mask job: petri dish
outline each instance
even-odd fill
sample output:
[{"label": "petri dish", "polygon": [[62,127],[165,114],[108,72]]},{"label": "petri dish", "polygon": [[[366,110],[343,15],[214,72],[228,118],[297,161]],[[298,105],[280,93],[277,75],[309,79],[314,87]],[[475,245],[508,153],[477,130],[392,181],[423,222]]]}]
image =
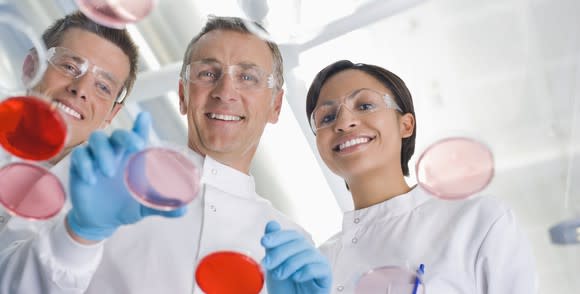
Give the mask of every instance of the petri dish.
[{"label": "petri dish", "polygon": [[34,30],[15,12],[8,10],[4,10],[0,12],[0,45],[0,78],[0,98],[24,93],[38,83],[46,70],[47,65],[46,58],[46,47]]},{"label": "petri dish", "polygon": [[104,26],[116,29],[123,29],[127,24],[134,23],[148,16],[157,4],[157,0],[76,0],[79,10],[94,21]]},{"label": "petri dish", "polygon": [[65,190],[60,181],[56,176],[46,169],[38,165],[26,162],[14,162],[5,166],[0,169],[0,203],[10,214],[24,218],[34,220],[44,220],[53,217],[61,210],[64,205],[66,198]]},{"label": "petri dish", "polygon": [[455,200],[464,199],[484,189],[490,183],[494,173],[494,164],[493,155],[487,146],[476,140],[464,137],[453,137],[441,140],[428,147],[419,158],[416,165],[416,171],[417,181],[420,186],[436,197],[449,200]]},{"label": "petri dish", "polygon": [[356,284],[355,291],[356,294],[372,294],[376,293],[389,294],[425,294],[425,288],[423,283],[416,273],[404,268],[393,266],[384,266],[382,267],[375,268],[363,274],[358,280]]},{"label": "petri dish", "polygon": [[206,294],[256,294],[260,292],[264,284],[264,276],[260,266],[256,261],[246,254],[235,251],[225,251],[216,251],[209,254],[202,258],[196,269],[195,278],[197,284]]},{"label": "petri dish", "polygon": [[12,96],[0,102],[0,144],[6,151],[15,156],[24,159],[39,161],[47,160],[59,154],[65,145],[67,138],[67,124],[55,105],[35,96]]},{"label": "petri dish", "polygon": [[189,203],[196,198],[200,185],[200,173],[198,168],[186,151],[163,146],[157,147],[149,147],[132,155],[129,159],[125,171],[125,183],[132,196],[138,201],[144,205],[155,209],[168,211],[176,209]]}]

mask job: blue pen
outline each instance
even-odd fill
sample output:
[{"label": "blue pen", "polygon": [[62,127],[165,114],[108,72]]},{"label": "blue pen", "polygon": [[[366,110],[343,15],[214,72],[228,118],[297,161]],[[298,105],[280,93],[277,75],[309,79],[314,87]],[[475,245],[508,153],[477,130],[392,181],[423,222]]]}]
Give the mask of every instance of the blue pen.
[{"label": "blue pen", "polygon": [[414,286],[412,294],[417,294],[418,288],[421,283],[421,278],[424,273],[424,264],[420,264],[419,268],[417,270],[417,276],[415,280]]}]

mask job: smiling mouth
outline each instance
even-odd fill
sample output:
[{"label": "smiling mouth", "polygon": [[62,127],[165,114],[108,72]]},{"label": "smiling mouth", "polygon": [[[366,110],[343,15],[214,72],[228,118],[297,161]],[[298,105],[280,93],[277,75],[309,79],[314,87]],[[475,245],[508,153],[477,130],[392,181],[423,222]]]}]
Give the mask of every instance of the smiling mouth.
[{"label": "smiling mouth", "polygon": [[347,148],[359,145],[365,144],[373,140],[374,140],[374,138],[366,137],[359,137],[344,142],[335,146],[332,151],[339,152],[340,152]]},{"label": "smiling mouth", "polygon": [[68,106],[59,101],[55,100],[54,101],[55,104],[63,113],[67,114],[67,115],[79,120],[83,120],[85,118],[80,113]]},{"label": "smiling mouth", "polygon": [[211,119],[215,120],[226,121],[240,121],[246,118],[243,116],[229,115],[213,113],[207,113],[206,116]]}]

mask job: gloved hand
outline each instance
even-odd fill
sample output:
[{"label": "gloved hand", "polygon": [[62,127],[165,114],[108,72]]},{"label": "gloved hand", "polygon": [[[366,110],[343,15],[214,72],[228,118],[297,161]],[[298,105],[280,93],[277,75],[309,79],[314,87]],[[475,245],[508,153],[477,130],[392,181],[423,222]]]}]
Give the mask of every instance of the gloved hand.
[{"label": "gloved hand", "polygon": [[132,130],[115,130],[109,138],[102,132],[95,132],[91,135],[87,146],[81,146],[74,149],[71,156],[70,181],[70,196],[73,208],[68,212],[66,220],[71,230],[78,236],[86,240],[99,241],[110,237],[120,225],[133,224],[150,215],[158,215],[168,217],[179,217],[185,214],[185,207],[170,211],[161,211],[146,207],[139,203],[131,196],[124,183],[124,170],[128,159],[130,155],[144,148],[147,144],[149,130],[151,126],[151,119],[149,113],[140,113],[135,122]]},{"label": "gloved hand", "polygon": [[267,270],[266,279],[268,292],[272,294],[290,294],[294,293],[315,294],[330,293],[332,278],[331,270],[328,260],[301,234],[293,230],[280,230],[280,225],[274,221],[270,221],[266,226],[264,235],[261,240],[261,244],[266,250],[266,254],[262,262],[262,266]]}]

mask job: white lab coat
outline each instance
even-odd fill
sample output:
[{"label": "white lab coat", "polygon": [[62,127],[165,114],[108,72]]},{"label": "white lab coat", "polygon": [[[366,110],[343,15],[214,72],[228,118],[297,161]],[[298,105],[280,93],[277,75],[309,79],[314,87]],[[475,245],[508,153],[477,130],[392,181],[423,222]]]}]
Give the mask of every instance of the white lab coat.
[{"label": "white lab coat", "polygon": [[424,282],[426,294],[531,294],[537,292],[535,264],[531,248],[525,236],[518,229],[513,212],[491,197],[477,196],[461,201],[448,201],[436,199],[417,186],[408,193],[364,209],[346,212],[343,218],[342,231],[323,244],[320,249],[330,260],[333,271],[333,293],[353,293],[360,276],[371,269],[384,266],[398,266],[414,272],[422,262],[425,266]]},{"label": "white lab coat", "polygon": [[[216,250],[238,250],[249,254],[259,263],[265,254],[260,242],[266,223],[271,220],[277,220],[284,229],[294,229],[306,234],[303,230],[274,208],[272,204],[255,193],[254,178],[207,157],[198,156],[199,163],[203,164],[202,177],[203,186],[197,198],[188,207],[187,214],[182,218],[172,219],[155,216],[146,218],[135,225],[123,226],[108,240],[92,246],[82,246],[72,240],[66,232],[62,215],[51,222],[30,222],[13,217],[4,228],[0,227],[0,294],[34,294],[65,293],[116,294],[203,293],[196,286],[194,277],[196,265],[200,258]],[[68,162],[57,167],[56,172],[68,183]],[[264,286],[262,293],[267,293]]]}]

